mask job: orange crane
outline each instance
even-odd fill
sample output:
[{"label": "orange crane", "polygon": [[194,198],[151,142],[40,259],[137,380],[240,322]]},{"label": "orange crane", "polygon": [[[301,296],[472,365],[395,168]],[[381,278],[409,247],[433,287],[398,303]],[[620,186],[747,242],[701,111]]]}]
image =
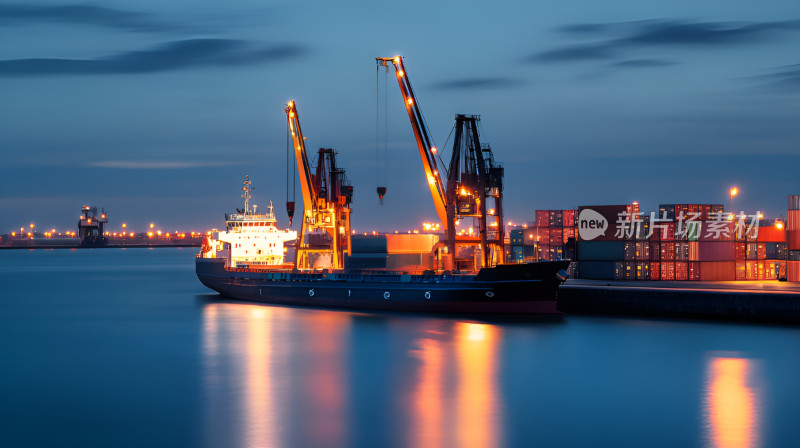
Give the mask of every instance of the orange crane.
[{"label": "orange crane", "polygon": [[285,110],[293,142],[294,151],[297,162],[304,207],[300,234],[296,248],[295,268],[299,270],[328,269],[344,269],[344,253],[350,254],[350,205],[352,201],[353,188],[347,180],[344,169],[338,167],[336,163],[336,151],[329,148],[319,148],[316,169],[314,174],[308,159],[303,135],[295,102],[289,101]]},{"label": "orange crane", "polygon": [[[503,168],[495,163],[490,148],[481,146],[477,130],[478,116],[456,115],[457,135],[449,168],[446,188],[437,164],[438,148],[434,146],[401,56],[376,58],[379,67],[393,65],[403,99],[414,133],[431,195],[444,232],[447,251],[441,258],[444,269],[460,268],[456,255],[456,242],[475,246],[475,238],[456,236],[456,225],[458,217],[471,217],[479,219],[479,236],[477,240],[481,250],[482,258],[474,263],[473,268],[481,266],[490,267],[503,259],[502,190]],[[487,213],[487,199],[494,200],[495,206],[491,213]]]}]

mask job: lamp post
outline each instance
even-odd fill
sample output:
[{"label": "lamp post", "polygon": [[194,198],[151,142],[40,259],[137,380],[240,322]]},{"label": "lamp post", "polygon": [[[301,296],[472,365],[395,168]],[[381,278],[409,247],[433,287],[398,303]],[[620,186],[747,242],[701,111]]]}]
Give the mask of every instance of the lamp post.
[{"label": "lamp post", "polygon": [[730,196],[730,200],[731,212],[732,216],[735,216],[735,212],[733,208],[733,199],[738,193],[738,188],[735,186],[731,188],[729,192]]}]

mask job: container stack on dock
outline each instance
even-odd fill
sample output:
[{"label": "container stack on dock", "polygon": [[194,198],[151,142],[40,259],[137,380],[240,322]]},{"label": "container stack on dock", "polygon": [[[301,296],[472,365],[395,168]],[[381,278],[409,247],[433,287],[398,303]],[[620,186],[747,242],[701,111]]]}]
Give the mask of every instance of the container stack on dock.
[{"label": "container stack on dock", "polygon": [[[575,260],[575,239],[576,231],[575,222],[576,210],[536,210],[534,225],[509,231],[509,239],[508,262],[513,263],[531,262],[541,260],[548,261]],[[572,265],[569,273],[573,276]]]},{"label": "container stack on dock", "polygon": [[800,195],[790,195],[788,198],[788,219],[786,224],[788,249],[787,274],[787,280],[791,282],[800,282]]},{"label": "container stack on dock", "polygon": [[[720,281],[747,280],[769,280],[787,277],[787,258],[794,257],[800,263],[800,251],[789,254],[788,233],[781,220],[758,220],[758,225],[753,226],[752,217],[729,217],[721,204],[661,204],[657,214],[643,214],[638,211],[638,203],[628,205],[579,207],[576,223],[577,244],[575,278],[615,280]],[[800,210],[790,211],[791,228],[800,229]],[[602,235],[591,226],[604,225]],[[798,276],[797,266],[793,263],[794,275]]]}]

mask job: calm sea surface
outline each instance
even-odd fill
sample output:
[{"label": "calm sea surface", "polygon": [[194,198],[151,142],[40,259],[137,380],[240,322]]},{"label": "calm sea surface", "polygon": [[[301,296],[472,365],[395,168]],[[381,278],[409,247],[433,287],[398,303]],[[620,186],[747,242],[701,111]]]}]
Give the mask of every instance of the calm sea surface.
[{"label": "calm sea surface", "polygon": [[96,249],[92,250],[0,250],[0,447],[106,447],[197,446],[220,447],[590,447],[594,446],[629,447],[800,447],[800,328],[668,320],[570,317],[554,322],[487,322],[408,315],[377,315],[229,302],[202,286],[194,274],[194,249]]}]

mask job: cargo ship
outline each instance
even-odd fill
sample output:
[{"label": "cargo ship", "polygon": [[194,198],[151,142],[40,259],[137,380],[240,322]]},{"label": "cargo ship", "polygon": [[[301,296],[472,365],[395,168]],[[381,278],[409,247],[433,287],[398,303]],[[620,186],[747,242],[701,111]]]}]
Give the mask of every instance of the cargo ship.
[{"label": "cargo ship", "polygon": [[[503,264],[506,258],[502,205],[504,168],[495,161],[491,147],[480,140],[478,115],[457,114],[450,164],[445,168],[428,129],[401,57],[376,58],[378,67],[393,68],[415,137],[426,180],[441,227],[441,235],[429,244],[421,244],[417,241],[404,241],[397,254],[376,252],[367,257],[355,247],[350,222],[353,188],[336,159],[337,152],[330,148],[319,148],[315,165],[310,163],[295,101],[288,101],[285,110],[292,147],[286,151],[294,153],[302,194],[303,208],[292,264],[284,263],[282,234],[274,226],[274,219],[265,221],[270,231],[257,238],[252,234],[263,226],[241,225],[229,218],[226,234],[215,233],[197,258],[196,273],[204,285],[230,298],[285,304],[367,310],[493,314],[557,314],[557,288],[566,280],[569,261],[543,261],[520,264]],[[294,197],[290,202],[287,182],[287,211],[291,225],[295,209]],[[275,247],[272,258],[247,259]],[[385,185],[376,187],[381,202],[388,190]],[[403,257],[410,247],[419,249],[410,257]],[[249,198],[249,185],[246,181],[244,198]],[[474,224],[464,233],[465,221]],[[243,215],[248,214],[247,201]]]},{"label": "cargo ship", "polygon": [[[324,254],[321,241],[326,239],[319,233],[309,233],[298,241],[293,263],[285,262],[290,242],[295,240],[297,232],[278,229],[272,207],[263,215],[249,208],[250,182],[248,177],[244,183],[245,207],[233,214],[226,214],[226,229],[207,237],[196,259],[196,274],[205,286],[230,299],[292,305],[359,310],[375,310],[493,315],[498,314],[558,314],[556,304],[557,288],[567,277],[568,261],[500,265],[481,268],[477,272],[425,269],[419,264],[400,270],[381,268],[334,268],[335,254],[328,250],[328,256],[310,256]],[[344,261],[350,261],[358,258],[345,256]],[[348,239],[340,247],[350,247]],[[328,249],[333,244],[328,237]],[[314,244],[300,243],[311,240]]]}]

